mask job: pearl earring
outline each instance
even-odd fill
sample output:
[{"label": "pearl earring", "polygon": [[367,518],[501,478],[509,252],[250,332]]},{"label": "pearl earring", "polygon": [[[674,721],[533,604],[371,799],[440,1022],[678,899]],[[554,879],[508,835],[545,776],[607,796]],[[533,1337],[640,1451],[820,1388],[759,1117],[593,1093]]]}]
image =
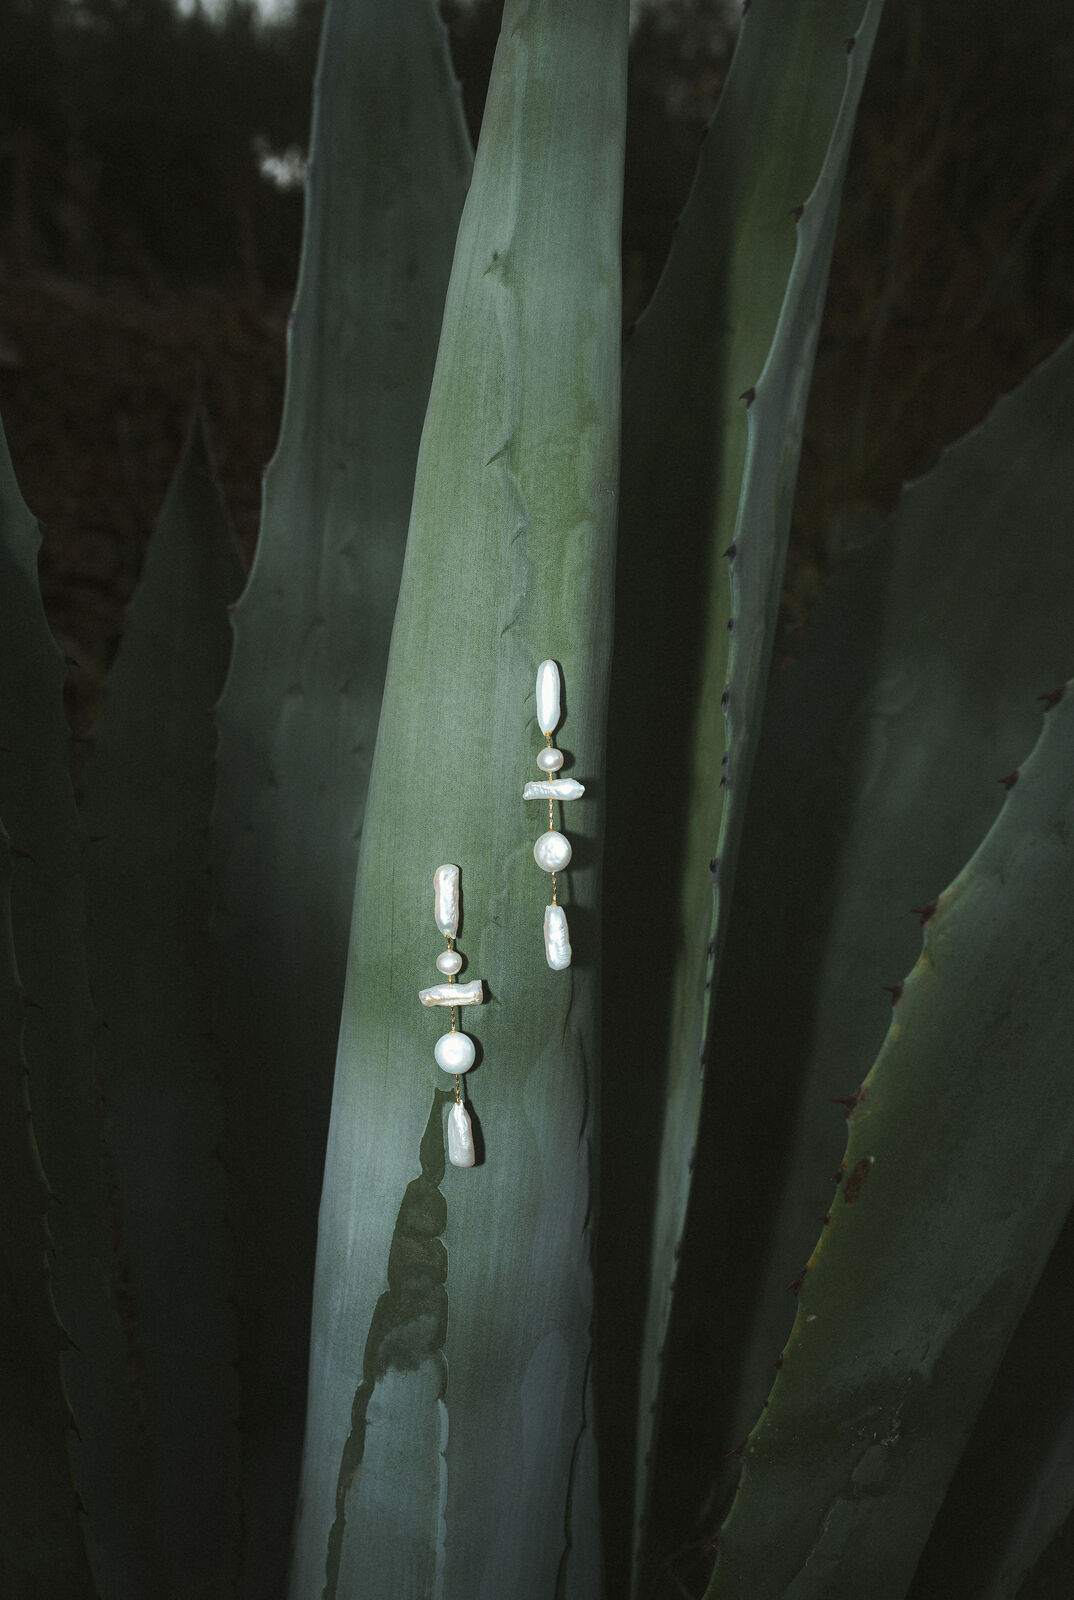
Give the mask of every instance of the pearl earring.
[{"label": "pearl earring", "polygon": [[444,864],[434,872],[434,918],[438,929],[446,940],[446,948],[436,959],[437,970],[448,980],[419,991],[419,1000],[424,1007],[448,1006],[451,1011],[451,1028],[437,1039],[433,1053],[439,1067],[454,1076],[456,1097],[448,1118],[448,1154],[451,1164],[460,1167],[472,1167],[475,1159],[471,1121],[463,1101],[460,1077],[474,1065],[476,1053],[473,1041],[457,1027],[457,1007],[483,1004],[483,980],[457,984],[456,978],[463,965],[463,958],[454,947],[460,920],[460,870],[457,865]]},{"label": "pearl earring", "polygon": [[552,737],[561,719],[561,673],[556,661],[549,659],[539,665],[536,683],[536,699],[538,723],[547,745],[537,755],[537,764],[546,777],[542,780],[525,783],[523,800],[542,799],[548,802],[548,830],[537,839],[533,853],[538,866],[552,875],[551,904],[546,907],[544,922],[545,953],[549,967],[559,972],[570,965],[572,954],[565,911],[558,903],[557,876],[571,861],[572,850],[569,840],[555,828],[554,804],[581,798],[585,787],[575,780],[553,777],[563,766],[564,754],[554,746]]}]

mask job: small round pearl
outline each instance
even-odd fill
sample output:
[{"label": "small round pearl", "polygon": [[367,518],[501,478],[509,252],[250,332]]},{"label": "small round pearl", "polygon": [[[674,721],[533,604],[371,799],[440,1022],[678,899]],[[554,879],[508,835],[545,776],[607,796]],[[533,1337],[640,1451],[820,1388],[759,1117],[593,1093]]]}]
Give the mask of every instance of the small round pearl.
[{"label": "small round pearl", "polygon": [[462,966],[462,957],[456,950],[446,950],[436,957],[436,966],[441,973],[450,976],[458,973]]},{"label": "small round pearl", "polygon": [[437,1063],[442,1069],[451,1074],[461,1074],[469,1070],[474,1064],[476,1053],[473,1041],[466,1034],[449,1032],[441,1036],[435,1043],[434,1054]]},{"label": "small round pearl", "polygon": [[563,766],[564,756],[562,752],[554,747],[546,747],[540,751],[536,759],[540,769],[545,772],[553,772],[558,770]]},{"label": "small round pearl", "polygon": [[558,872],[567,866],[572,856],[572,848],[567,838],[557,831],[549,830],[538,837],[533,849],[534,858],[538,866],[547,872]]}]

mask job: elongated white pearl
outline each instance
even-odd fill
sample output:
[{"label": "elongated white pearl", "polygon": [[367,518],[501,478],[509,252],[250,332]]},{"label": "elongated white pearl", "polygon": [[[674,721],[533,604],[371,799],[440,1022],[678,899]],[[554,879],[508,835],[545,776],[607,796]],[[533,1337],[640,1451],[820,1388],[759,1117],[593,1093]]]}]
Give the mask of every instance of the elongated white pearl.
[{"label": "elongated white pearl", "polygon": [[462,966],[462,956],[454,949],[443,951],[436,959],[436,965],[439,971],[446,975],[452,975],[458,973]]},{"label": "elongated white pearl", "polygon": [[553,660],[549,659],[542,662],[538,669],[536,684],[536,698],[538,721],[541,732],[547,735],[554,732],[559,723],[561,715],[561,678],[558,664]]},{"label": "elongated white pearl", "polygon": [[447,1130],[448,1138],[448,1157],[451,1164],[463,1168],[473,1167],[475,1159],[472,1128],[469,1116],[462,1104],[456,1102],[451,1107],[448,1118]]},{"label": "elongated white pearl", "polygon": [[459,896],[460,869],[457,865],[446,864],[437,868],[434,877],[434,915],[437,927],[445,937],[454,938],[458,931],[460,905]]},{"label": "elongated white pearl", "polygon": [[419,991],[419,1000],[423,1006],[462,1006],[481,1005],[483,1001],[483,980],[474,980],[473,982],[462,984],[447,983],[435,985]]},{"label": "elongated white pearl", "polygon": [[572,857],[572,848],[567,838],[556,830],[549,830],[539,836],[533,848],[533,853],[537,865],[547,872],[558,872],[567,866]]},{"label": "elongated white pearl", "polygon": [[571,964],[572,953],[566,916],[563,908],[558,905],[548,905],[545,910],[544,927],[544,938],[547,963],[552,970],[558,971],[563,970]]},{"label": "elongated white pearl", "polygon": [[476,1055],[475,1045],[467,1035],[459,1032],[448,1032],[438,1038],[434,1046],[434,1057],[439,1067],[450,1074],[463,1074],[473,1066]]},{"label": "elongated white pearl", "polygon": [[571,778],[545,781],[531,781],[526,783],[523,793],[524,800],[541,799],[549,799],[564,802],[580,798],[585,794],[584,785]]},{"label": "elongated white pearl", "polygon": [[553,772],[559,770],[564,764],[564,753],[553,746],[547,746],[538,753],[536,760],[540,769],[545,772]]}]

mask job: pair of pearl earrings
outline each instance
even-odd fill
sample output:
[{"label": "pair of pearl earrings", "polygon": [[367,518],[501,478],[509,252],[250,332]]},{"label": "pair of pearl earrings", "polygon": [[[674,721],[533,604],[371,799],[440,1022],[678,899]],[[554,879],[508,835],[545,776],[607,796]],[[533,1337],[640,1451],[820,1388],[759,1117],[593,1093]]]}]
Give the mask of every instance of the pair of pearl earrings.
[{"label": "pair of pearl earrings", "polygon": [[[450,1029],[437,1039],[433,1051],[438,1067],[454,1076],[455,1099],[448,1116],[448,1158],[453,1166],[473,1167],[475,1155],[472,1123],[463,1098],[461,1079],[476,1062],[476,1048],[472,1039],[458,1028],[457,1009],[484,1003],[484,980],[457,982],[464,960],[455,946],[461,914],[460,868],[450,863],[438,867],[434,874],[434,920],[447,945],[436,959],[436,968],[446,980],[418,992],[422,1006],[450,1008]],[[562,717],[562,678],[556,661],[545,660],[538,669],[536,691],[538,723],[547,742],[536,758],[544,779],[525,784],[523,799],[547,801],[549,826],[533,846],[536,863],[552,877],[552,897],[544,917],[544,941],[547,964],[556,972],[570,965],[572,955],[566,916],[558,901],[557,875],[569,864],[573,851],[569,841],[555,826],[555,805],[582,797],[585,787],[574,779],[554,777],[564,764],[564,754],[553,745],[553,735]]]}]

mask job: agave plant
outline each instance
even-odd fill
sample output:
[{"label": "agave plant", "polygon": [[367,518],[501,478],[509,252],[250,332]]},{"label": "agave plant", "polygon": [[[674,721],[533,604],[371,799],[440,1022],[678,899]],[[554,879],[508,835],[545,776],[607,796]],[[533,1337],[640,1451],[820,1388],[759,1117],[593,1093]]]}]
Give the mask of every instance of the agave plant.
[{"label": "agave plant", "polygon": [[[868,549],[847,564],[766,694],[803,419],[853,122],[879,18],[880,0],[759,0],[750,7],[672,256],[621,370],[619,236],[628,20],[625,0],[508,0],[473,169],[441,27],[428,0],[329,0],[318,72],[305,236],[280,445],[266,477],[263,529],[245,588],[196,419],[128,621],[76,810],[68,779],[61,673],[35,587],[36,532],[5,455],[0,477],[6,670],[1,693],[6,1138],[2,1571],[11,1596],[389,1600],[582,1600],[666,1592],[674,1499],[710,1497],[700,1540],[710,1600],[1067,1593],[1074,1391],[1047,1343],[1069,1312],[1072,1100],[1066,1080],[1074,744],[1069,628],[1074,343],[1063,347],[904,498]],[[436,1030],[417,998],[438,952],[432,875],[445,862],[461,868],[466,975],[483,979],[478,1068],[466,1081],[480,1160],[449,1165],[444,1126],[458,1095],[432,1058]],[[584,787],[558,892],[571,926],[572,964],[552,970],[540,936],[547,895],[522,790],[541,744],[533,680],[548,659],[565,688],[556,734]],[[1017,1437],[1024,1394],[1038,1422],[1013,1491],[994,1459]],[[705,1456],[733,1455],[713,1484],[687,1458]]]}]

